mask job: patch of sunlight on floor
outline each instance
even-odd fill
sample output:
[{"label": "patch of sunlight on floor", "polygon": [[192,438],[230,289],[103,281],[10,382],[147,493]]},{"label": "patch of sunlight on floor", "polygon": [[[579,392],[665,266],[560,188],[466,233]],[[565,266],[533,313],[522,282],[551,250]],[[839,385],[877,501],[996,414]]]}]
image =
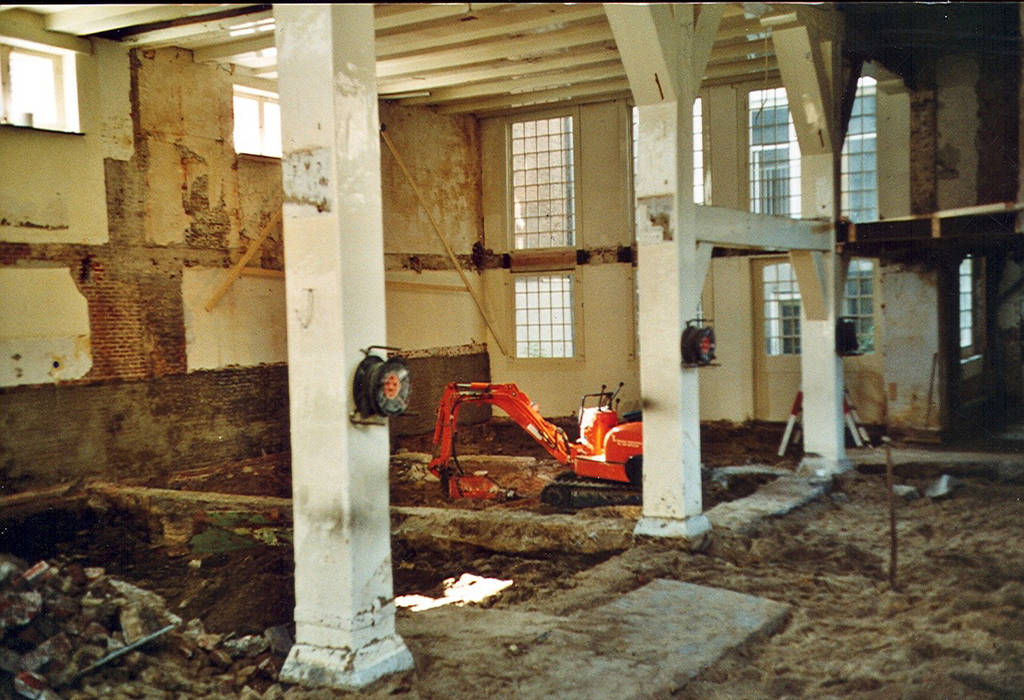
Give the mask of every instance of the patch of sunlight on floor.
[{"label": "patch of sunlight on floor", "polygon": [[452,578],[443,581],[444,595],[440,598],[433,598],[417,594],[397,596],[395,602],[398,607],[408,608],[413,612],[423,611],[451,604],[462,605],[469,603],[478,603],[498,593],[513,584],[513,580],[505,580],[482,577],[467,573],[463,573],[458,579]]}]

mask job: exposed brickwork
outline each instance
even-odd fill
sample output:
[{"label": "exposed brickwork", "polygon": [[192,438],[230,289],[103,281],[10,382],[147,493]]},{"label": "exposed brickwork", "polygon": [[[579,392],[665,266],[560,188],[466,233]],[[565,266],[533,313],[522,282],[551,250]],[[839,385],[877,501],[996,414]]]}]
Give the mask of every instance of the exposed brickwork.
[{"label": "exposed brickwork", "polygon": [[253,368],[179,374],[135,381],[110,381],[86,384],[15,387],[0,390],[0,425],[4,425],[0,446],[0,491],[37,487],[81,477],[144,478],[173,471],[287,451],[289,447],[287,369],[283,364]]},{"label": "exposed brickwork", "polygon": [[937,105],[935,89],[923,88],[911,92],[910,99],[910,207],[913,214],[931,213],[937,209],[938,193],[936,162],[938,143],[937,116]]}]

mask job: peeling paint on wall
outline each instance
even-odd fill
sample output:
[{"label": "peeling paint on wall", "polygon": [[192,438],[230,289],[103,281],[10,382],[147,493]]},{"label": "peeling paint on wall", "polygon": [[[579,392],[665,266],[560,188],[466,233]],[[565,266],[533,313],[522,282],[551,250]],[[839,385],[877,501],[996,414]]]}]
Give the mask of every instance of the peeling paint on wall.
[{"label": "peeling paint on wall", "polygon": [[92,366],[87,302],[75,285],[70,268],[0,269],[0,298],[5,299],[0,314],[0,386],[51,383],[83,377]]},{"label": "peeling paint on wall", "polygon": [[313,205],[319,213],[331,211],[332,203],[330,190],[331,176],[331,150],[321,148],[313,150],[300,150],[287,153],[282,160],[282,172],[285,202]]}]

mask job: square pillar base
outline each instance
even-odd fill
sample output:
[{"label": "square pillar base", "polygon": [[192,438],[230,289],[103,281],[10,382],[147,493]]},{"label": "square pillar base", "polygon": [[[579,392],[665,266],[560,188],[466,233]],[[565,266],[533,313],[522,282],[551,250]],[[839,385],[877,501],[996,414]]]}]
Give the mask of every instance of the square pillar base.
[{"label": "square pillar base", "polygon": [[812,454],[808,454],[803,457],[797,470],[798,475],[814,479],[822,479],[827,480],[834,476],[847,472],[853,468],[852,461],[847,457],[835,458]]},{"label": "square pillar base", "polygon": [[412,669],[414,664],[412,655],[399,635],[395,634],[388,638],[376,640],[359,650],[331,648],[298,643],[292,647],[279,675],[281,682],[298,684],[307,687],[329,687],[344,690],[357,690],[385,676]]},{"label": "square pillar base", "polygon": [[690,540],[696,540],[702,537],[711,530],[711,523],[703,513],[683,519],[648,517],[643,517],[638,521],[633,534],[638,537],[675,538]]}]

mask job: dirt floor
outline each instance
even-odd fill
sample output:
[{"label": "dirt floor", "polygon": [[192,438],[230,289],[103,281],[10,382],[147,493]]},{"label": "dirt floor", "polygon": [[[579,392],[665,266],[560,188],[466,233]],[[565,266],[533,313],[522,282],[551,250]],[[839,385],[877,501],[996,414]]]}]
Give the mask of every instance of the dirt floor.
[{"label": "dirt floor", "polygon": [[[895,588],[889,584],[889,516],[884,474],[868,473],[853,471],[835,480],[831,495],[783,517],[766,521],[747,536],[716,530],[701,552],[648,541],[618,553],[596,555],[548,554],[526,557],[466,547],[430,549],[393,540],[395,594],[439,595],[443,581],[467,573],[514,580],[513,586],[483,604],[491,608],[567,614],[606,601],[661,577],[743,592],[791,604],[793,613],[781,632],[730,654],[673,694],[682,698],[796,697],[933,698],[1024,698],[1024,484],[999,482],[986,477],[962,478],[949,498],[897,499],[898,556]],[[185,619],[200,618],[209,632],[260,633],[270,626],[290,624],[293,604],[290,546],[257,546],[201,555],[154,545],[144,526],[124,513],[86,511],[36,523],[27,520],[19,532],[8,532],[0,545],[27,560],[55,556],[97,567],[166,597],[169,609]],[[460,453],[509,454],[517,458],[514,470],[489,461],[488,474],[519,489],[525,498],[502,504],[444,503],[437,485],[400,458],[393,461],[392,505],[542,509],[533,496],[560,467],[513,426],[491,425],[460,432]],[[229,473],[210,468],[178,475],[153,486],[278,496],[290,496],[286,455],[252,460]],[[712,426],[706,427],[704,454],[706,467],[758,463],[792,468],[795,456],[776,458],[779,426]],[[442,681],[413,671],[367,689],[363,696],[456,697]],[[925,491],[939,468],[901,474],[898,482]],[[396,454],[429,452],[428,437],[397,440]],[[348,697],[344,692],[290,690],[287,697]],[[705,506],[746,493],[716,493],[711,485],[705,494]],[[637,517],[640,509],[624,508],[607,512],[605,517]]]}]

